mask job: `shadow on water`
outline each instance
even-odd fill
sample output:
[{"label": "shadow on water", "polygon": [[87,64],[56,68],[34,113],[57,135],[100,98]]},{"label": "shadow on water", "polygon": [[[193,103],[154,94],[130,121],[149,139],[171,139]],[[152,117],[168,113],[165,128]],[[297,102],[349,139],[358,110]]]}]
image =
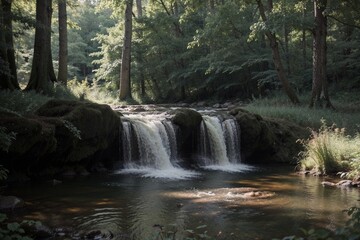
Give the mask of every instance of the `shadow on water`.
[{"label": "shadow on water", "polygon": [[199,226],[206,225],[201,231],[208,231],[208,235],[215,236],[220,232],[224,236],[232,236],[236,239],[269,239],[295,233],[302,227],[320,226],[332,229],[347,218],[341,211],[350,207],[356,205],[359,198],[359,190],[326,188],[320,185],[322,178],[297,176],[290,167],[259,167],[253,171],[240,173],[230,173],[214,171],[202,171],[199,177],[189,180],[181,180],[171,181],[160,179],[143,178],[138,176],[128,175],[106,175],[66,180],[61,184],[53,186],[45,183],[26,186],[10,189],[10,193],[21,197],[27,201],[27,207],[22,211],[14,212],[12,218],[40,220],[50,226],[70,227],[75,232],[99,229],[112,232],[116,236],[126,233],[131,239],[150,239],[158,233],[158,228],[169,229],[176,229],[178,237],[186,234],[186,229],[195,229]]}]

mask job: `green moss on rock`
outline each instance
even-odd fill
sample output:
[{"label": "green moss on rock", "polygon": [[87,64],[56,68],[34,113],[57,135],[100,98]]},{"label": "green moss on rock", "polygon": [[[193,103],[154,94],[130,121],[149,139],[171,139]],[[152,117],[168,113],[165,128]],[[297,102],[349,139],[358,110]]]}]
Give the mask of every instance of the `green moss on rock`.
[{"label": "green moss on rock", "polygon": [[302,147],[296,140],[308,137],[310,133],[307,129],[298,125],[282,119],[266,119],[256,114],[251,113],[241,108],[236,108],[229,113],[234,116],[239,124],[241,129],[241,148],[246,161],[251,162],[289,162],[293,163],[296,162],[295,156],[301,151]]}]

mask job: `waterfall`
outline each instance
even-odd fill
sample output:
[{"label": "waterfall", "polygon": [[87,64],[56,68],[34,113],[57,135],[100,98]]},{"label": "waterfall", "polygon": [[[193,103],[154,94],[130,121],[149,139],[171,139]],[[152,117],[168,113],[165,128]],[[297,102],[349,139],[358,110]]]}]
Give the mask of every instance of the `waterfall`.
[{"label": "waterfall", "polygon": [[233,119],[228,119],[224,121],[223,120],[222,125],[225,138],[225,141],[227,149],[227,155],[231,163],[237,163],[241,162],[241,156],[240,139],[241,135],[240,128],[236,121]]},{"label": "waterfall", "polygon": [[157,115],[148,115],[144,116],[132,115],[128,115],[122,122],[123,127],[122,140],[122,146],[125,169],[120,172],[140,173],[148,177],[184,178],[190,177],[196,174],[192,171],[184,170],[177,166],[177,149],[176,130],[174,125],[161,114]]},{"label": "waterfall", "polygon": [[[227,155],[227,151],[223,129],[221,124],[220,119],[214,116],[203,116],[203,123],[202,127],[200,131],[203,130],[200,134],[202,139],[201,142],[202,146],[200,147],[205,150],[205,165],[226,165],[230,163],[229,159]],[[210,155],[208,151],[208,150],[210,150]],[[203,155],[203,153],[200,154]]]},{"label": "waterfall", "polygon": [[[121,137],[124,168],[120,173],[133,173],[148,177],[182,179],[192,177],[198,175],[194,171],[182,169],[179,164],[177,137],[177,127],[169,119],[165,113],[159,114],[128,114],[122,118],[122,133]],[[235,119],[230,118],[225,120],[221,117],[211,115],[203,115],[203,120],[200,126],[200,135],[198,143],[198,158],[194,159],[203,168],[233,172],[248,170],[245,165],[241,164],[240,143],[240,128]]]},{"label": "waterfall", "polygon": [[239,163],[241,162],[240,145],[240,128],[235,119],[227,119],[223,121],[217,116],[203,116],[203,121],[200,127],[200,137],[198,146],[200,158],[201,158],[203,167],[211,169],[237,172],[250,169],[250,167]]},{"label": "waterfall", "polygon": [[131,123],[129,122],[123,122],[122,125],[123,129],[122,134],[122,147],[123,157],[125,164],[130,164],[133,160],[132,147],[133,137]]}]

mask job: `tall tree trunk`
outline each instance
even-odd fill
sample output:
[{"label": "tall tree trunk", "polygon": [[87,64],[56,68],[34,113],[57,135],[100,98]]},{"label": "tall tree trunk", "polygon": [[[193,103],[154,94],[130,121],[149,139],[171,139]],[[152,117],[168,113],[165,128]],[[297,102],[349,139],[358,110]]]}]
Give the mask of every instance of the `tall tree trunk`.
[{"label": "tall tree trunk", "polygon": [[125,17],[125,23],[124,42],[122,52],[122,60],[120,76],[120,91],[119,96],[120,100],[124,100],[128,98],[131,98],[130,77],[131,54],[132,29],[132,14],[133,0],[127,0],[126,2]]},{"label": "tall tree trunk", "polygon": [[[271,32],[270,30],[266,30],[265,33],[270,43],[270,48],[271,46],[272,52],[273,60],[278,77],[282,85],[284,91],[287,95],[288,96],[292,103],[296,104],[300,103],[300,102],[295,92],[290,85],[290,84],[286,76],[284,68],[282,63],[278,44],[275,33]],[[261,0],[257,0],[257,2],[261,18],[266,23],[267,19],[264,6]],[[269,0],[268,5],[271,12],[272,6],[272,2],[273,1]]]},{"label": "tall tree trunk", "polygon": [[[145,78],[143,72],[143,52],[141,48],[137,53],[136,58],[136,60],[139,66],[140,76],[139,75],[140,87],[140,94],[143,98],[144,97],[146,93],[145,84]],[[142,0],[136,0],[137,16],[139,18],[141,18],[143,16],[142,5]],[[142,39],[143,37],[143,32],[140,30],[137,31],[138,38]]]},{"label": "tall tree trunk", "polygon": [[66,86],[67,84],[67,79],[68,67],[67,63],[68,61],[67,32],[67,10],[66,6],[67,2],[66,0],[58,0],[58,10],[59,32],[59,61],[58,80],[59,82]]},{"label": "tall tree trunk", "polygon": [[12,13],[11,8],[12,4],[12,0],[1,0],[0,11],[0,49],[1,47],[0,54],[0,63],[3,69],[0,69],[0,88],[13,90],[16,89],[20,89],[17,79],[17,72],[15,58],[14,44],[13,42]]},{"label": "tall tree trunk", "polygon": [[142,9],[142,0],[136,0],[137,13],[137,17],[142,17],[143,16]]},{"label": "tall tree trunk", "polygon": [[[306,46],[307,48],[306,43],[306,31],[305,26],[302,26],[302,50],[303,66],[303,71],[305,72],[307,69],[307,55]],[[304,9],[303,12],[303,23],[305,20],[305,14],[306,9]]]},{"label": "tall tree trunk", "polygon": [[289,46],[289,28],[286,22],[284,25],[284,37],[285,51],[285,55],[287,70],[287,74],[290,75],[291,73],[290,55]]},{"label": "tall tree trunk", "polygon": [[25,90],[34,90],[41,93],[48,93],[50,90],[51,82],[54,81],[54,75],[55,77],[51,56],[51,26],[52,4],[52,0],[36,0],[36,23],[35,34],[34,53],[30,78],[29,82]]},{"label": "tall tree trunk", "polygon": [[211,13],[214,13],[215,11],[215,0],[209,0],[209,8]]},{"label": "tall tree trunk", "polygon": [[314,14],[315,28],[313,32],[314,37],[313,40],[313,77],[311,97],[309,106],[310,108],[314,107],[315,103],[321,101],[321,95],[322,93],[325,101],[325,107],[330,108],[334,108],[331,103],[328,91],[328,85],[326,75],[326,57],[327,53],[326,49],[327,23],[327,18],[324,14],[325,8],[326,10],[327,0],[314,0]]}]

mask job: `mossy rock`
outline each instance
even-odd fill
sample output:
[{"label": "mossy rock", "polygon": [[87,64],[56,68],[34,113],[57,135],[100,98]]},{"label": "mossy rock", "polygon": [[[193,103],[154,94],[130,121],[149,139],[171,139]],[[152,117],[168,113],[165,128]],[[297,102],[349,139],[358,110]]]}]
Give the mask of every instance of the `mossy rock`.
[{"label": "mossy rock", "polygon": [[0,113],[0,126],[5,127],[7,131],[16,133],[16,140],[13,141],[8,152],[0,151],[0,155],[1,163],[12,172],[23,171],[31,175],[38,175],[42,170],[52,168],[60,168],[66,165],[72,165],[76,163],[85,167],[93,164],[98,161],[102,162],[109,166],[115,161],[119,161],[119,136],[121,124],[119,115],[113,111],[109,106],[86,102],[59,100],[51,100],[36,110],[35,115],[24,117],[10,113]]},{"label": "mossy rock", "polygon": [[[193,160],[192,155],[196,152],[197,137],[199,133],[200,127],[201,121],[202,123],[202,118],[201,114],[194,110],[186,108],[178,108],[180,109],[173,110],[169,113],[173,116],[171,119],[173,123],[179,127],[179,137],[178,142],[180,157],[186,161],[188,158]],[[193,164],[188,162],[187,164]]]},{"label": "mossy rock", "polygon": [[[51,123],[56,126],[56,138],[61,140],[58,149],[58,154],[63,156],[61,161],[65,161],[78,162],[84,159],[89,158],[99,151],[110,151],[113,145],[118,145],[119,137],[120,117],[108,105],[104,105],[92,103],[61,100],[51,100],[37,110],[36,114],[44,118],[44,121]],[[116,150],[116,154],[112,154],[116,159],[117,151]]]},{"label": "mossy rock", "polygon": [[186,108],[179,108],[181,109],[177,109],[170,112],[171,115],[173,115],[172,120],[173,123],[183,128],[193,129],[198,127],[200,124],[202,120],[202,118],[201,114],[194,110]]},{"label": "mossy rock", "polygon": [[27,118],[14,114],[0,114],[0,126],[5,127],[8,132],[12,132],[16,134],[15,138],[12,142],[7,152],[0,151],[0,158],[5,165],[10,168],[16,167],[18,169],[26,169],[31,165],[37,164],[41,159],[50,154],[56,150],[57,141],[55,137],[55,127],[52,125],[42,121],[37,118]]},{"label": "mossy rock", "polygon": [[286,162],[295,163],[296,159],[295,158],[302,149],[302,146],[296,141],[299,139],[307,138],[310,134],[307,129],[298,125],[282,119],[272,119],[264,118],[259,115],[251,113],[241,108],[238,108],[231,111],[230,112],[236,119],[241,129],[241,148],[246,162]]}]

